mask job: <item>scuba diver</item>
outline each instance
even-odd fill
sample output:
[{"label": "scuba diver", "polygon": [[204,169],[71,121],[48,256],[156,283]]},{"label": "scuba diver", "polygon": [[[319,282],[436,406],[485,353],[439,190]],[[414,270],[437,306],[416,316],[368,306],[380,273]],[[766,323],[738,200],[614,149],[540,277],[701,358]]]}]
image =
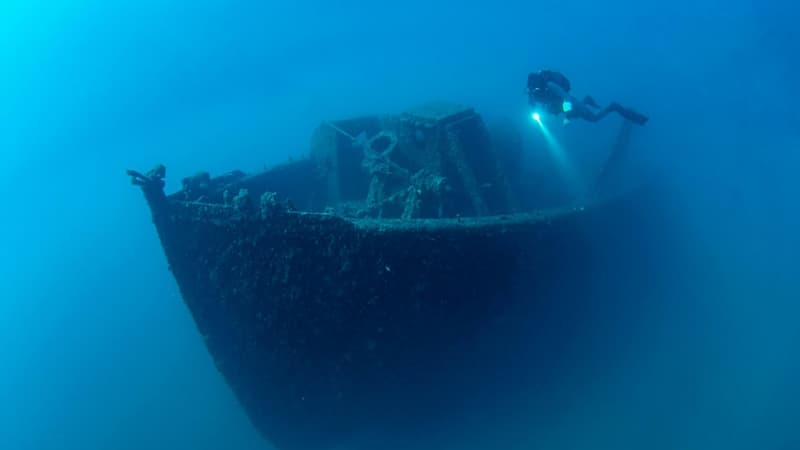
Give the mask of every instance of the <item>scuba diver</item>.
[{"label": "scuba diver", "polygon": [[572,119],[582,119],[591,122],[598,122],[611,112],[615,112],[627,120],[639,125],[644,125],[650,118],[630,109],[625,107],[614,101],[604,108],[600,107],[591,96],[587,96],[582,100],[578,100],[569,93],[571,86],[569,80],[561,73],[549,70],[541,70],[528,75],[527,90],[531,106],[541,107],[549,113],[555,115],[565,114],[564,124],[568,124]]}]

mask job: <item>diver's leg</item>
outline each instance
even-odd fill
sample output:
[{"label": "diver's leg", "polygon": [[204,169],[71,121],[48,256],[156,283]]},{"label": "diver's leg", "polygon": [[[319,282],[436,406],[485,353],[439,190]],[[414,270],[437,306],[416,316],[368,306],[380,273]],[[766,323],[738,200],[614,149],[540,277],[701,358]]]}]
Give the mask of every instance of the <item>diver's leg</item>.
[{"label": "diver's leg", "polygon": [[603,118],[612,111],[608,107],[598,112],[592,112],[589,108],[584,106],[584,107],[578,109],[576,116],[580,117],[582,119],[592,123],[598,122],[603,119]]},{"label": "diver's leg", "polygon": [[590,106],[594,108],[600,108],[600,105],[590,96],[588,95],[584,97],[583,102],[585,105]]},{"label": "diver's leg", "polygon": [[567,118],[571,120],[576,119],[581,119],[590,122],[597,122],[601,120],[610,112],[608,108],[606,108],[598,112],[593,111],[583,102],[579,103],[573,103],[573,109],[567,113]]},{"label": "diver's leg", "polygon": [[644,125],[649,119],[649,118],[633,110],[623,107],[619,103],[613,102],[600,111],[596,113],[583,104],[579,105],[572,110],[568,116],[569,119],[578,118],[591,122],[597,122],[601,120],[611,112],[615,112],[627,120],[639,125]]},{"label": "diver's leg", "polygon": [[631,109],[622,106],[616,102],[612,102],[605,110],[617,112],[621,116],[626,119],[636,124],[640,125],[644,125],[649,119],[648,117]]}]

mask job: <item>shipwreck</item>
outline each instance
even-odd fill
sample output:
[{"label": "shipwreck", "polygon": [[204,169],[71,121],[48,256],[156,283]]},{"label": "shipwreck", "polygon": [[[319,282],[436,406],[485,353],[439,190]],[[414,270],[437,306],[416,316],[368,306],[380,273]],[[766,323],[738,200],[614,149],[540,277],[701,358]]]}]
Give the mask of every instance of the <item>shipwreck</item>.
[{"label": "shipwreck", "polygon": [[598,192],[575,203],[541,210],[530,203],[521,162],[523,147],[514,131],[491,132],[473,108],[438,103],[399,114],[369,116],[322,123],[312,136],[309,156],[252,175],[236,171],[214,177],[204,172],[183,180],[182,189],[168,196],[164,191],[166,171],[161,165],[146,173],[128,171],[144,194],[171,271],[215,363],[257,429],[279,449],[341,448],[363,429],[420,429],[463,403],[480,377],[472,369],[487,366],[476,346],[493,319],[509,311],[533,308],[531,316],[546,322],[572,314],[593,294],[594,280],[610,272],[610,259],[626,258],[642,266],[648,257],[641,245],[625,245],[630,231],[647,222],[645,189]]}]

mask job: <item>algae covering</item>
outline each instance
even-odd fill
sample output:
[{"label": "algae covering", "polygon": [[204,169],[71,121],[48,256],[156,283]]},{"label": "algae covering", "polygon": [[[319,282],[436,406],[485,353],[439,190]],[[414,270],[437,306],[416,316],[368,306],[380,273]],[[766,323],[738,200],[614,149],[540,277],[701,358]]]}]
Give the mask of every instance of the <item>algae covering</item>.
[{"label": "algae covering", "polygon": [[172,273],[212,357],[257,429],[280,449],[337,448],[365,429],[412,429],[447,415],[455,404],[461,404],[484,361],[474,360],[478,336],[495,318],[521,300],[540,306],[557,296],[552,293],[565,271],[591,273],[595,258],[588,240],[594,228],[612,229],[607,222],[633,220],[632,200],[616,200],[562,210],[525,212],[524,194],[514,173],[520,153],[518,140],[491,137],[478,114],[468,108],[440,104],[397,116],[373,116],[322,124],[314,134],[309,158],[253,175],[236,172],[213,178],[204,173],[184,180],[182,190],[168,197],[163,191],[166,172],[162,165],[145,174],[128,171],[145,194]]}]

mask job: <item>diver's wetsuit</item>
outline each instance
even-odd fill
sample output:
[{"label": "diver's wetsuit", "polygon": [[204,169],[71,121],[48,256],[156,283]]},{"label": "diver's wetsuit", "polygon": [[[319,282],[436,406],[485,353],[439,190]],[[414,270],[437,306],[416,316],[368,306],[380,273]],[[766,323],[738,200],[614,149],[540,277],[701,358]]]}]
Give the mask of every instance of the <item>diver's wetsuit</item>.
[{"label": "diver's wetsuit", "polygon": [[625,107],[614,101],[597,113],[590,108],[600,108],[593,98],[587,95],[581,102],[569,93],[571,87],[568,79],[561,73],[548,70],[541,70],[528,75],[528,91],[530,105],[543,105],[550,114],[558,115],[564,112],[568,120],[581,119],[593,122],[598,122],[611,112],[615,112],[624,118],[636,124],[643,125],[648,121],[647,117],[631,109]]}]

